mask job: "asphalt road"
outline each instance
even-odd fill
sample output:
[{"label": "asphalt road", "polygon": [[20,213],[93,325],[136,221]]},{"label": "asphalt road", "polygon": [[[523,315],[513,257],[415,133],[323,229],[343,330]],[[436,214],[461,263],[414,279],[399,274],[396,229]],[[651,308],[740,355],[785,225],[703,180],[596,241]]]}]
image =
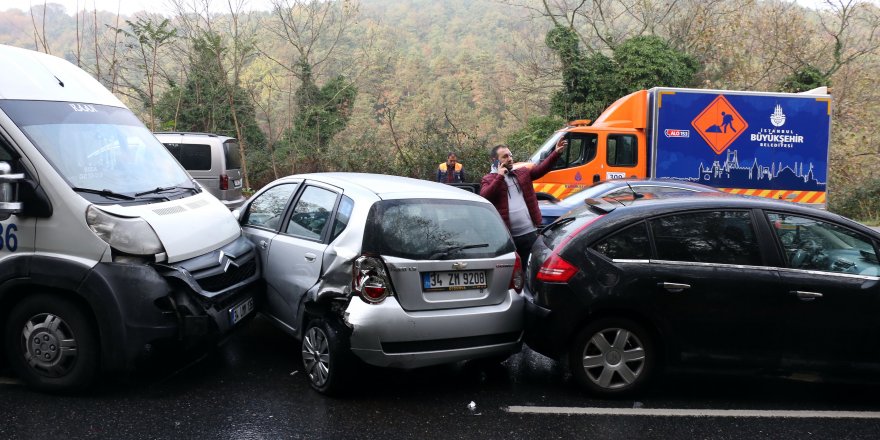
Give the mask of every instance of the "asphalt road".
[{"label": "asphalt road", "polygon": [[340,438],[457,438],[469,439],[562,438],[664,438],[873,439],[880,437],[880,385],[818,382],[815,376],[788,378],[741,375],[674,374],[665,376],[637,400],[598,400],[578,392],[554,362],[526,349],[499,365],[484,367],[470,363],[408,371],[363,368],[350,394],[332,399],[311,391],[302,372],[295,342],[259,317],[212,354],[192,362],[179,360],[123,378],[105,379],[94,392],[79,396],[53,396],[30,391],[0,372],[0,439],[101,438],[209,438],[213,439]]}]

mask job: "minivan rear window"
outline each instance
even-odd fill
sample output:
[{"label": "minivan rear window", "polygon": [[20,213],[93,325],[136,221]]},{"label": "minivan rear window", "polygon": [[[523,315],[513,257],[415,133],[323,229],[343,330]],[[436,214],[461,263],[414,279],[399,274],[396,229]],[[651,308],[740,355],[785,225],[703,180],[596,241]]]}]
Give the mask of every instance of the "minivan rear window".
[{"label": "minivan rear window", "polygon": [[438,260],[455,259],[490,258],[513,252],[515,247],[500,216],[492,205],[485,203],[453,200],[423,199],[382,200],[371,207],[368,217],[363,245],[364,252],[417,260],[434,259]]},{"label": "minivan rear window", "polygon": [[241,169],[241,161],[239,143],[232,141],[228,141],[224,143],[224,151],[226,163],[226,169]]}]

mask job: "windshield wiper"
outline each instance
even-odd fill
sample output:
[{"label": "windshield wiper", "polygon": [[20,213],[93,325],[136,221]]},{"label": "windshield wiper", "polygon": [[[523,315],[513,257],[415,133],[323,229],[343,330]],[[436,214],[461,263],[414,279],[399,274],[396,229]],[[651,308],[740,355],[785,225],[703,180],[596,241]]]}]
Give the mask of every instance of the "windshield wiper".
[{"label": "windshield wiper", "polygon": [[576,217],[568,217],[566,218],[559,219],[552,223],[544,227],[540,232],[542,235],[547,232],[560,226],[562,226],[572,222],[572,221],[576,220]]},{"label": "windshield wiper", "polygon": [[71,188],[77,192],[93,194],[100,195],[109,198],[114,198],[124,200],[133,200],[136,198],[125,194],[119,193],[106,189],[99,189],[76,187]]},{"label": "windshield wiper", "polygon": [[436,252],[427,258],[431,260],[441,257],[444,257],[448,255],[453,252],[457,252],[468,249],[488,247],[489,245],[487,242],[482,244],[467,245],[459,246],[455,246],[444,249]]},{"label": "windshield wiper", "polygon": [[159,193],[173,190],[178,189],[195,191],[195,189],[190,187],[174,186],[169,186],[167,187],[158,187],[151,190],[135,193],[135,197],[138,197],[149,194],[155,194]]}]

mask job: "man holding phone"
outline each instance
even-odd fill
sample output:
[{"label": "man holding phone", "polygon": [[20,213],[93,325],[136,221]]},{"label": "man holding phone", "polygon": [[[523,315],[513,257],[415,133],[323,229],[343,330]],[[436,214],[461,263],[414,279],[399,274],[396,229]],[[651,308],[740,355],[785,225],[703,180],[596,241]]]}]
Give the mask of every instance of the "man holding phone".
[{"label": "man holding phone", "polygon": [[563,149],[567,147],[567,140],[564,136],[558,141],[554,150],[540,163],[531,168],[523,167],[513,170],[513,158],[508,146],[503,144],[495,146],[490,154],[497,167],[493,167],[493,171],[482,177],[480,195],[488,200],[496,207],[509,229],[521,259],[524,265],[533,244],[537,237],[537,228],[541,223],[542,219],[532,182],[548,173],[552,168]]}]

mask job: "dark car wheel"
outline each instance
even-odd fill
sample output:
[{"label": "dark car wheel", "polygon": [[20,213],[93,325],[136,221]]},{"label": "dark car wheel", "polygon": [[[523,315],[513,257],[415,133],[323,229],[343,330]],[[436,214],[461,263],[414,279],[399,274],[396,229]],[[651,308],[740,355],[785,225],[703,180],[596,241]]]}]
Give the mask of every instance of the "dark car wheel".
[{"label": "dark car wheel", "polygon": [[318,318],[310,321],[303,336],[301,346],[303,365],[312,387],[319,392],[330,395],[339,394],[342,390],[352,361],[348,346],[344,341],[345,337],[339,326],[335,321],[322,318]]},{"label": "dark car wheel", "polygon": [[16,305],[9,315],[4,333],[6,354],[11,367],[28,386],[44,391],[54,392],[83,390],[91,384],[97,374],[99,349],[94,327],[81,307],[65,298],[53,295],[38,294],[28,296]]},{"label": "dark car wheel", "polygon": [[576,337],[569,353],[570,367],[572,375],[579,385],[591,393],[609,397],[629,394],[643,387],[654,373],[658,355],[654,348],[654,344],[650,334],[641,326],[631,320],[619,318],[606,318],[589,323]]}]

